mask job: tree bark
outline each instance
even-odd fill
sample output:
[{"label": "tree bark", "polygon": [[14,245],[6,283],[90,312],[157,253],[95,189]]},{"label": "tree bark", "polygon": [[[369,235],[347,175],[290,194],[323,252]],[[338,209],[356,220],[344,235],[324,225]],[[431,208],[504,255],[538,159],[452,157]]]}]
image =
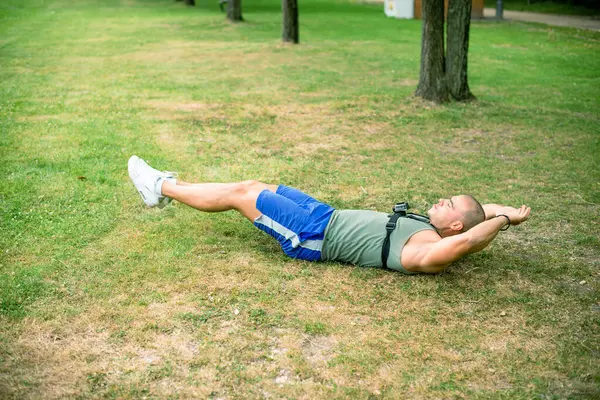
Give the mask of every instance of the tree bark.
[{"label": "tree bark", "polygon": [[229,0],[228,3],[227,13],[227,17],[230,21],[235,22],[243,21],[242,15],[241,0]]},{"label": "tree bark", "polygon": [[446,67],[446,80],[450,94],[455,100],[462,101],[475,99],[469,88],[467,74],[469,36],[472,4],[472,0],[449,0],[447,24],[447,44]]},{"label": "tree bark", "polygon": [[299,35],[298,12],[297,0],[282,0],[282,38],[283,42],[299,43]]},{"label": "tree bark", "polygon": [[420,73],[420,80],[416,91],[416,95],[428,100],[440,103],[447,102],[449,99],[448,91],[445,80],[444,33],[444,0],[422,0],[422,18],[423,22]]}]

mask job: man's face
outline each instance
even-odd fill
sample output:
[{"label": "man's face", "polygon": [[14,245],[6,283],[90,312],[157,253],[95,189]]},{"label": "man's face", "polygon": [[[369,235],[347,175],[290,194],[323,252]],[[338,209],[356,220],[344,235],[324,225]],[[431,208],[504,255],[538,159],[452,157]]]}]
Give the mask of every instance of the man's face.
[{"label": "man's face", "polygon": [[[468,205],[465,196],[453,196],[452,198],[440,199],[438,203],[434,204],[427,213],[432,224],[438,229],[453,228],[457,226],[452,224],[461,220]],[[462,221],[459,229],[462,229]]]}]

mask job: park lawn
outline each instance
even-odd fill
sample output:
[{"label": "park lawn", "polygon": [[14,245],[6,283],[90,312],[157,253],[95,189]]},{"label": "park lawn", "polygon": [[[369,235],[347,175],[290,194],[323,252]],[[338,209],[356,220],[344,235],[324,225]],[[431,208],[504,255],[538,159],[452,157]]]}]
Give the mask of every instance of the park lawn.
[{"label": "park lawn", "polygon": [[[520,11],[551,14],[588,16],[589,17],[600,16],[600,9],[596,8],[596,9],[578,5],[574,5],[541,0],[536,1],[520,0],[502,0],[504,9],[514,11]],[[492,8],[496,8],[497,4],[497,0],[485,0],[485,7]]]},{"label": "park lawn", "polygon": [[[468,79],[478,102],[437,106],[412,98],[418,80],[421,22],[386,19],[378,6],[308,0],[300,4],[300,46],[281,45],[279,2],[249,0],[244,3],[245,24],[227,24],[215,1],[200,0],[194,9],[169,0],[10,0],[0,4],[0,251],[0,398],[379,398],[584,399],[600,396],[600,224],[600,72],[600,34],[521,23],[472,22]],[[145,208],[127,176],[126,162],[135,153],[161,169],[179,171],[182,180],[221,182],[254,179],[293,185],[339,208],[389,209],[395,201],[407,200],[422,212],[440,197],[467,192],[486,202],[532,206],[531,221],[500,234],[490,247],[433,276],[415,276],[332,263],[311,263],[285,258],[274,241],[233,212],[205,215],[178,203],[161,210]]]}]

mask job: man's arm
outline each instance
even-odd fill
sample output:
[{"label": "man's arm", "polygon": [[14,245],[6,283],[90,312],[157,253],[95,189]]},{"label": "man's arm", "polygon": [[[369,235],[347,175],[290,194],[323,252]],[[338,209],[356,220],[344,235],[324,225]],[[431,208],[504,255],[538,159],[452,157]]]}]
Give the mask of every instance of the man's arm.
[{"label": "man's arm", "polygon": [[484,208],[485,215],[485,219],[488,220],[493,218],[496,217],[496,214],[502,212],[501,210],[507,208],[511,208],[514,210],[516,210],[512,207],[507,207],[502,205],[496,204],[485,204],[481,206]]},{"label": "man's arm", "polygon": [[[487,220],[494,218],[499,214],[504,214],[508,215],[511,220],[511,225],[518,225],[528,218],[523,219],[519,216],[519,212],[524,206],[518,209],[513,207],[496,204],[484,204],[482,206],[484,210],[486,219]],[[514,215],[514,220],[512,219]]]},{"label": "man's arm", "polygon": [[[470,229],[469,231],[453,236],[448,237],[434,243],[424,245],[417,263],[418,265],[414,270],[427,273],[434,273],[439,272],[445,268],[451,263],[468,254],[482,250],[495,238],[501,228],[507,225],[508,221],[506,217],[502,216],[495,216]],[[524,205],[518,209],[510,207],[503,207],[499,212],[507,215],[512,225],[517,225],[528,219],[531,209]]]}]

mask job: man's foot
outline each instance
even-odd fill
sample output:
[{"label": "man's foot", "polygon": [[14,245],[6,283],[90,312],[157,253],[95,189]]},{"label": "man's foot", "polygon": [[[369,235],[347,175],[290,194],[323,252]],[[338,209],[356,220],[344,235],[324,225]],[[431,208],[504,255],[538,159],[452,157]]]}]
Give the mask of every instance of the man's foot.
[{"label": "man's foot", "polygon": [[164,181],[166,180],[174,184],[176,183],[177,172],[159,171],[149,166],[145,161],[134,155],[128,160],[128,169],[129,175],[136,188],[140,194],[145,204],[149,207],[159,206],[159,208],[163,208],[170,203],[171,198],[162,195],[161,189]]}]

